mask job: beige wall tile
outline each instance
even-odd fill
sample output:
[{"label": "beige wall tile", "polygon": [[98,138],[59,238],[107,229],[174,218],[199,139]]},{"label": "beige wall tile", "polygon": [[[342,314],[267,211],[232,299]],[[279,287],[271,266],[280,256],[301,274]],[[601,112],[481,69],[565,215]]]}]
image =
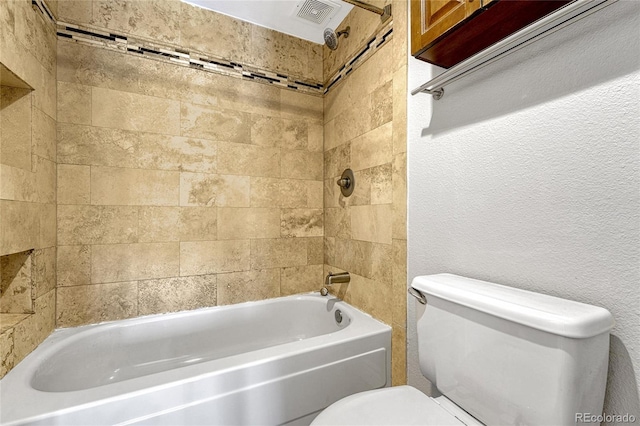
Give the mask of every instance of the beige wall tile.
[{"label": "beige wall tile", "polygon": [[134,243],[138,241],[138,207],[118,206],[74,205],[58,205],[58,244],[65,245],[103,244]]},{"label": "beige wall tile", "polygon": [[91,283],[91,245],[64,246],[62,245],[57,247],[57,283],[58,287],[69,286],[87,285]]},{"label": "beige wall tile", "polygon": [[357,307],[372,315],[375,318],[389,325],[392,325],[392,309],[389,300],[391,300],[391,287],[390,283],[383,283],[376,280],[367,279],[356,274],[351,274],[351,280],[348,291],[351,297],[351,302]]},{"label": "beige wall tile", "polygon": [[280,237],[280,209],[274,208],[218,208],[218,239],[225,240],[260,238],[276,238]]},{"label": "beige wall tile", "polygon": [[224,305],[256,300],[261,300],[280,296],[280,269],[263,269],[232,273],[218,275],[217,298],[219,305]]},{"label": "beige wall tile", "polygon": [[184,137],[159,135],[147,133],[139,133],[136,135],[138,141],[136,158],[138,167],[148,169],[154,169],[184,171],[208,173],[215,173],[217,169],[217,143],[209,140]]},{"label": "beige wall tile", "polygon": [[58,127],[58,161],[62,163],[96,165],[118,167],[137,168],[214,173],[217,168],[217,143],[207,140],[140,132],[75,125],[61,122]]},{"label": "beige wall tile", "polygon": [[387,123],[355,139],[351,143],[351,166],[353,170],[361,170],[391,162],[393,157],[392,148],[392,123]]},{"label": "beige wall tile", "polygon": [[398,240],[394,239],[392,247],[393,253],[392,271],[393,297],[393,323],[406,328],[407,296],[407,244],[406,240]]},{"label": "beige wall tile", "polygon": [[323,97],[290,90],[279,90],[279,108],[283,117],[296,118],[302,117],[317,121],[322,121],[324,114]]},{"label": "beige wall tile", "polygon": [[[263,147],[253,145],[219,142],[218,147],[218,173],[249,176],[280,177],[281,152],[279,148]],[[290,177],[286,174],[285,177]]]},{"label": "beige wall tile", "polygon": [[54,204],[56,201],[56,164],[53,162],[35,155],[33,157],[32,168],[34,173],[36,194],[35,200],[40,203],[45,203]]},{"label": "beige wall tile", "polygon": [[125,244],[93,245],[91,249],[91,283],[103,283],[149,279],[179,276],[180,260],[180,244],[176,243],[149,243]]},{"label": "beige wall tile", "polygon": [[58,18],[64,22],[68,22],[87,23],[92,21],[92,2],[85,0],[63,0],[58,2]]},{"label": "beige wall tile", "polygon": [[0,106],[2,113],[0,116],[0,133],[1,131],[0,148],[2,155],[1,160],[3,164],[30,171],[31,169],[31,155],[32,151],[31,134],[31,128],[32,112],[30,91],[26,89],[13,88],[5,86],[0,86]]},{"label": "beige wall tile", "polygon": [[394,156],[393,169],[393,238],[403,239],[407,238],[406,224],[407,218],[407,161],[406,152],[398,155]]},{"label": "beige wall tile", "polygon": [[324,149],[324,127],[322,122],[309,122],[308,127],[308,150],[314,152],[322,152]]},{"label": "beige wall tile", "polygon": [[251,142],[251,118],[250,114],[238,111],[228,110],[201,105],[186,103],[182,103],[180,114],[182,136],[187,136],[212,140],[217,141],[223,141],[241,143],[247,144]]},{"label": "beige wall tile", "polygon": [[307,245],[307,263],[310,265],[316,265],[323,264],[324,258],[324,248],[323,237],[313,237],[309,238],[305,238]]},{"label": "beige wall tile", "polygon": [[115,2],[108,0],[94,0],[92,4],[92,24],[118,32],[122,32],[165,42],[174,43],[180,43],[180,34],[179,30],[181,2],[173,0],[154,0],[119,2]]},{"label": "beige wall tile", "polygon": [[352,238],[359,240],[389,244],[391,244],[392,234],[392,207],[390,204],[363,206],[351,206],[351,226]]},{"label": "beige wall tile", "polygon": [[90,166],[59,164],[57,168],[57,196],[58,204],[89,204],[91,200],[90,197]]},{"label": "beige wall tile", "polygon": [[154,205],[163,206],[179,205],[180,173],[176,172],[151,170],[102,167],[92,167],[91,174],[91,204],[110,205]]},{"label": "beige wall tile", "polygon": [[312,237],[323,236],[323,209],[283,209],[280,221],[280,233],[282,237]]},{"label": "beige wall tile", "polygon": [[324,177],[327,179],[340,177],[345,169],[351,168],[351,151],[350,144],[344,144],[324,152]]},{"label": "beige wall tile", "polygon": [[180,173],[180,206],[199,206],[240,207],[249,207],[250,203],[250,178],[246,176],[225,175],[194,173]]},{"label": "beige wall tile", "polygon": [[139,242],[146,242],[182,241],[215,240],[217,236],[217,213],[215,208],[203,207],[139,207]]},{"label": "beige wall tile", "polygon": [[351,222],[350,209],[346,208],[326,208],[324,211],[325,218],[324,225],[324,231],[326,236],[333,237],[338,237],[343,239],[347,239],[351,238]]},{"label": "beige wall tile", "polygon": [[57,128],[57,155],[58,163],[133,168],[138,167],[138,132],[133,132],[116,129],[111,129],[78,125],[59,122]]},{"label": "beige wall tile", "polygon": [[367,178],[370,182],[371,190],[371,204],[387,204],[393,202],[392,179],[392,163],[387,163],[380,166],[365,170]]},{"label": "beige wall tile", "polygon": [[37,347],[55,328],[55,291],[51,291],[35,300],[34,314],[21,322],[14,328],[14,359],[16,364]]},{"label": "beige wall tile", "polygon": [[373,265],[372,263],[373,243],[365,241],[335,238],[335,252],[334,265],[364,277],[369,278],[373,278]]},{"label": "beige wall tile", "polygon": [[282,150],[281,176],[288,178],[304,179],[323,180],[323,154],[319,152],[312,152],[297,150],[292,151]]},{"label": "beige wall tile", "polygon": [[92,87],[91,104],[92,123],[94,126],[114,128],[118,129],[142,131],[172,135],[180,135],[180,104],[176,101],[155,97],[101,88]]},{"label": "beige wall tile", "polygon": [[180,276],[184,276],[227,272],[244,271],[249,269],[250,261],[250,245],[249,240],[230,240],[226,241],[180,242]]},{"label": "beige wall tile", "polygon": [[309,143],[309,131],[308,124],[302,120],[293,120],[276,117],[253,114],[251,118],[251,143],[258,145],[272,147],[277,147],[287,149],[298,149],[307,150]]},{"label": "beige wall tile", "polygon": [[71,123],[87,125],[91,125],[91,119],[92,91],[90,86],[61,81],[57,81],[57,118],[59,122]]},{"label": "beige wall tile", "polygon": [[308,263],[307,256],[307,241],[303,239],[293,238],[285,239],[269,239],[251,240],[251,268],[256,269],[285,267],[290,266],[305,265]]},{"label": "beige wall tile", "polygon": [[217,305],[216,275],[202,275],[200,276],[180,277],[143,281],[138,282],[139,315],[145,315],[190,310]]},{"label": "beige wall tile", "polygon": [[55,204],[39,204],[37,213],[38,219],[38,244],[35,248],[42,248],[51,247],[56,245],[56,220],[57,216],[56,213],[57,209]]},{"label": "beige wall tile", "polygon": [[387,81],[385,84],[375,90],[371,94],[371,100],[372,126],[377,127],[392,121],[393,115],[393,88],[392,81]]},{"label": "beige wall tile", "polygon": [[[251,24],[222,14],[212,13],[200,8],[182,2],[181,9],[180,28],[181,40],[184,46],[200,51],[217,55],[226,59],[246,62],[249,58],[251,36]],[[209,31],[202,31],[206,27]]]},{"label": "beige wall tile", "polygon": [[304,208],[322,208],[323,190],[321,181],[256,177],[251,177],[251,207],[258,207]]},{"label": "beige wall tile", "polygon": [[[251,25],[251,59],[257,66],[276,71],[289,73],[296,76],[306,77],[306,72],[308,68],[309,54],[310,48],[312,43],[283,33],[255,25]],[[319,58],[315,58],[318,69],[322,64],[316,60]]]},{"label": "beige wall tile", "polygon": [[0,334],[0,359],[2,360],[0,363],[0,378],[4,377],[15,365],[14,352],[14,331],[12,327],[11,329],[4,331]]},{"label": "beige wall tile", "polygon": [[40,242],[40,213],[34,209],[34,205],[30,203],[4,200],[0,200],[0,216],[2,219],[0,222],[0,255],[20,252],[38,247]]},{"label": "beige wall tile", "polygon": [[403,66],[394,73],[393,82],[393,153],[396,154],[407,151],[407,70],[406,66]]},{"label": "beige wall tile", "polygon": [[392,331],[392,386],[399,386],[407,384],[406,359],[406,329],[402,327],[399,327],[394,324]]},{"label": "beige wall tile", "polygon": [[409,3],[405,0],[392,0],[392,4],[394,19],[394,29],[400,29],[400,31],[394,31],[394,36],[392,40],[393,46],[393,68],[397,70],[401,67],[407,65],[408,56],[406,53],[408,50],[408,32],[406,30],[408,26],[408,14]]},{"label": "beige wall tile", "polygon": [[62,287],[57,289],[57,326],[62,327],[70,327],[93,323],[131,318],[138,314],[138,295],[137,282],[127,282],[69,287]]},{"label": "beige wall tile", "polygon": [[32,133],[31,137],[32,143],[32,153],[51,161],[56,161],[56,121],[43,112],[36,108],[32,108]]},{"label": "beige wall tile", "polygon": [[294,294],[313,292],[319,291],[323,284],[323,267],[322,263],[317,265],[302,266],[287,268],[282,268],[281,273],[281,282],[280,287],[282,297],[283,296]]},{"label": "beige wall tile", "polygon": [[33,251],[33,267],[32,276],[35,287],[35,297],[38,298],[55,289],[56,285],[56,247],[50,247]]},{"label": "beige wall tile", "polygon": [[33,251],[27,251],[0,257],[0,312],[17,314],[22,313],[33,313],[33,300],[35,297],[35,286],[33,262]]},{"label": "beige wall tile", "polygon": [[321,180],[316,180],[314,181],[306,181],[307,189],[307,200],[306,207],[311,208],[323,208],[324,184]]},{"label": "beige wall tile", "polygon": [[0,164],[0,199],[33,202],[37,201],[36,179],[35,174],[30,171],[2,164]]}]

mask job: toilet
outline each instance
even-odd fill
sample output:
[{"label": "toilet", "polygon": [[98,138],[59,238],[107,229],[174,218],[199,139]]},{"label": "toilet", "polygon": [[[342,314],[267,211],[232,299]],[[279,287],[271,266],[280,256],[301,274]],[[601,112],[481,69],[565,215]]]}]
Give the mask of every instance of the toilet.
[{"label": "toilet", "polygon": [[609,334],[614,322],[612,315],[606,309],[577,302],[450,274],[417,276],[411,284],[413,296],[427,303],[417,325],[419,362],[422,373],[443,395],[430,397],[410,386],[391,387],[351,395],[331,405],[318,415],[311,425],[533,425],[576,425],[579,413],[602,414],[608,364]]}]

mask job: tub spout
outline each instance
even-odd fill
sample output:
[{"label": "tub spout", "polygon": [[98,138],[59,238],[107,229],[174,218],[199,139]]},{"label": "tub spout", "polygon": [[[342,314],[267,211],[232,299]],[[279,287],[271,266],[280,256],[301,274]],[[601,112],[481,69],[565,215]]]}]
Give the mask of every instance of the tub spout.
[{"label": "tub spout", "polygon": [[345,272],[334,274],[332,272],[328,272],[330,273],[326,276],[324,285],[320,291],[321,295],[326,296],[328,293],[328,289],[327,287],[337,283],[350,283],[350,276],[349,272]]}]

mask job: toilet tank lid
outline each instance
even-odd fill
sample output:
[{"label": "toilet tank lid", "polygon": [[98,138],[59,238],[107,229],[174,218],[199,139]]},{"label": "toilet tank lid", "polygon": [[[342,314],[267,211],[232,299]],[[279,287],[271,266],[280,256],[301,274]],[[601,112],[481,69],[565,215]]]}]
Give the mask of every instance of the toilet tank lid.
[{"label": "toilet tank lid", "polygon": [[430,295],[507,320],[560,336],[572,338],[589,338],[609,331],[614,325],[613,317],[607,309],[543,294],[450,274],[437,274],[414,277],[411,286],[427,296],[427,304]]}]

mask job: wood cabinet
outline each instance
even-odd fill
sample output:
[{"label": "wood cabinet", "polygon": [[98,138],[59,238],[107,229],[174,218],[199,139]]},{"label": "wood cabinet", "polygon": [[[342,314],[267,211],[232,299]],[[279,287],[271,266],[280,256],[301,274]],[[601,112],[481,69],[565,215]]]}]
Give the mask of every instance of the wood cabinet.
[{"label": "wood cabinet", "polygon": [[458,63],[568,3],[573,0],[411,0],[411,47],[412,55],[419,59],[447,68]]}]

